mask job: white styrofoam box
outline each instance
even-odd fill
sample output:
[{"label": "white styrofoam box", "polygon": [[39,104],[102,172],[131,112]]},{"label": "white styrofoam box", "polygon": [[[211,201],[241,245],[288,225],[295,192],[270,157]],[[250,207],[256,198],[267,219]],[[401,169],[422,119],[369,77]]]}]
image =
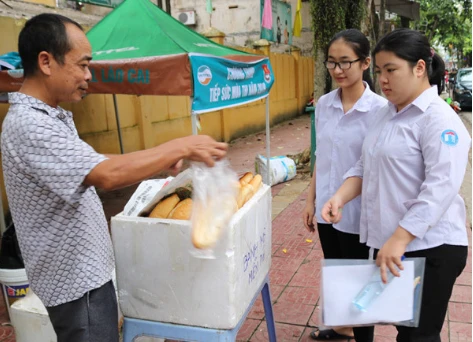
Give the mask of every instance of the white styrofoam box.
[{"label": "white styrofoam box", "polygon": [[15,330],[16,342],[29,342],[33,341],[38,342],[57,342],[57,337],[49,318],[48,312],[38,297],[30,289],[27,295],[13,303],[10,309],[11,319],[12,324]]},{"label": "white styrofoam box", "polygon": [[128,217],[120,214],[112,218],[112,237],[115,251],[119,300],[122,313],[126,317],[219,329],[233,329],[239,322],[269,271],[271,260],[271,188],[265,184],[232,218],[214,249],[215,259],[197,258],[190,253],[193,249],[190,237],[191,226],[189,221],[184,221],[138,217]]}]

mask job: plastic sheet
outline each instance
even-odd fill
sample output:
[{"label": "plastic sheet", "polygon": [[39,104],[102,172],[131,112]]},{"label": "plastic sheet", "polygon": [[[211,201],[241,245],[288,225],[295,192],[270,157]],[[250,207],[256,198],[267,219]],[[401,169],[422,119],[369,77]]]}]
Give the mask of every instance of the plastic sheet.
[{"label": "plastic sheet", "polygon": [[214,167],[208,167],[202,163],[194,163],[190,166],[193,172],[192,177],[193,189],[193,208],[191,220],[192,228],[191,233],[192,243],[197,249],[206,251],[194,254],[197,256],[204,257],[213,257],[212,248],[216,243],[233,215],[238,209],[236,199],[238,188],[238,176],[230,167],[227,160],[217,161]]},{"label": "plastic sheet", "polygon": [[[365,324],[349,324],[352,326],[368,326],[376,324],[386,324],[411,327],[418,327],[419,322],[424,274],[425,264],[425,258],[406,258],[403,262],[413,261],[414,267],[414,276],[412,289],[414,293],[413,296],[413,304],[412,306],[413,310],[412,319],[408,320],[394,322],[390,321],[388,322],[381,319],[375,319]],[[323,269],[336,266],[346,266],[375,265],[375,261],[371,260],[359,260],[337,259],[327,259],[322,261],[322,265]],[[321,293],[321,320],[325,326],[337,326],[333,324],[327,324],[325,317],[324,294],[325,292],[323,286],[324,281],[322,281],[321,286],[322,286]],[[389,307],[384,307],[383,310],[390,310]],[[333,291],[333,289],[326,289],[326,291]],[[350,281],[347,278],[347,283]],[[381,298],[382,294],[378,297]],[[323,270],[322,272],[322,278],[323,276]]]}]

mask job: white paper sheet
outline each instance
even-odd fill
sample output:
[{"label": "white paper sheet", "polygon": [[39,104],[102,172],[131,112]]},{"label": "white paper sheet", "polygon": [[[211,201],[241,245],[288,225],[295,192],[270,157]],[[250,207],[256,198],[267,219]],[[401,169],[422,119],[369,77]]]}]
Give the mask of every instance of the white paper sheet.
[{"label": "white paper sheet", "polygon": [[374,265],[328,266],[324,266],[322,270],[323,282],[322,294],[323,316],[323,324],[327,326],[338,326],[377,323],[381,322],[392,323],[413,319],[414,275],[414,261],[403,261],[404,270],[401,273],[401,277],[395,277],[378,298],[371,305],[366,312],[362,312],[354,308],[352,304],[353,300],[360,291],[369,281],[373,273],[379,269]]}]

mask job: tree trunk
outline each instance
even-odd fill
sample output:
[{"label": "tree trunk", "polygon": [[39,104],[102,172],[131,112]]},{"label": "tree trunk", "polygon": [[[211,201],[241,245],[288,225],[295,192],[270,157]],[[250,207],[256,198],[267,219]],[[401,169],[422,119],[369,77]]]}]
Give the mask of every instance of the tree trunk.
[{"label": "tree trunk", "polygon": [[326,80],[329,75],[324,65],[325,58],[325,54],[323,50],[317,49],[315,57],[315,64],[314,87],[314,97],[317,101],[320,97],[326,93],[327,84]]},{"label": "tree trunk", "polygon": [[401,27],[404,28],[409,28],[410,24],[410,19],[406,17],[402,16],[400,16],[401,20]]},{"label": "tree trunk", "polygon": [[432,42],[432,40],[436,30],[439,23],[438,19],[436,19],[433,24],[432,28],[429,29],[430,32],[428,38],[429,42]]},{"label": "tree trunk", "polygon": [[372,23],[371,16],[371,8],[373,1],[374,0],[365,0],[365,13],[364,13],[360,27],[360,30],[368,37],[370,37],[370,42],[371,40]]},{"label": "tree trunk", "polygon": [[386,4],[386,0],[381,0],[380,3],[379,22],[379,30],[378,37],[380,38],[386,33],[385,26],[385,22]]}]

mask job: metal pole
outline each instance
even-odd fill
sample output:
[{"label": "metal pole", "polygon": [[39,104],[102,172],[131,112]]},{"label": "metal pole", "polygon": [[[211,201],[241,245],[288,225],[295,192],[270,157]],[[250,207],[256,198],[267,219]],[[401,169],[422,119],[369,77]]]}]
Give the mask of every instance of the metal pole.
[{"label": "metal pole", "polygon": [[197,129],[197,117],[196,115],[191,113],[192,130],[192,134],[195,135],[197,135],[198,134]]},{"label": "metal pole", "polygon": [[117,125],[118,136],[119,140],[120,150],[121,154],[124,154],[121,131],[119,115],[117,102],[116,98],[116,94],[113,94],[113,100],[115,112],[115,114]]},{"label": "metal pole", "polygon": [[[191,109],[190,113],[191,117],[192,129],[192,133],[193,135],[197,135],[198,133],[197,116]],[[190,97],[190,102],[192,108],[193,98],[194,97]]]},{"label": "metal pole", "polygon": [[171,14],[171,2],[170,0],[166,0],[166,11],[170,16]]},{"label": "metal pole", "polygon": [[268,185],[271,185],[271,175],[270,168],[271,170],[270,163],[270,125],[269,104],[269,93],[266,99],[266,145],[267,165],[267,173]]}]

